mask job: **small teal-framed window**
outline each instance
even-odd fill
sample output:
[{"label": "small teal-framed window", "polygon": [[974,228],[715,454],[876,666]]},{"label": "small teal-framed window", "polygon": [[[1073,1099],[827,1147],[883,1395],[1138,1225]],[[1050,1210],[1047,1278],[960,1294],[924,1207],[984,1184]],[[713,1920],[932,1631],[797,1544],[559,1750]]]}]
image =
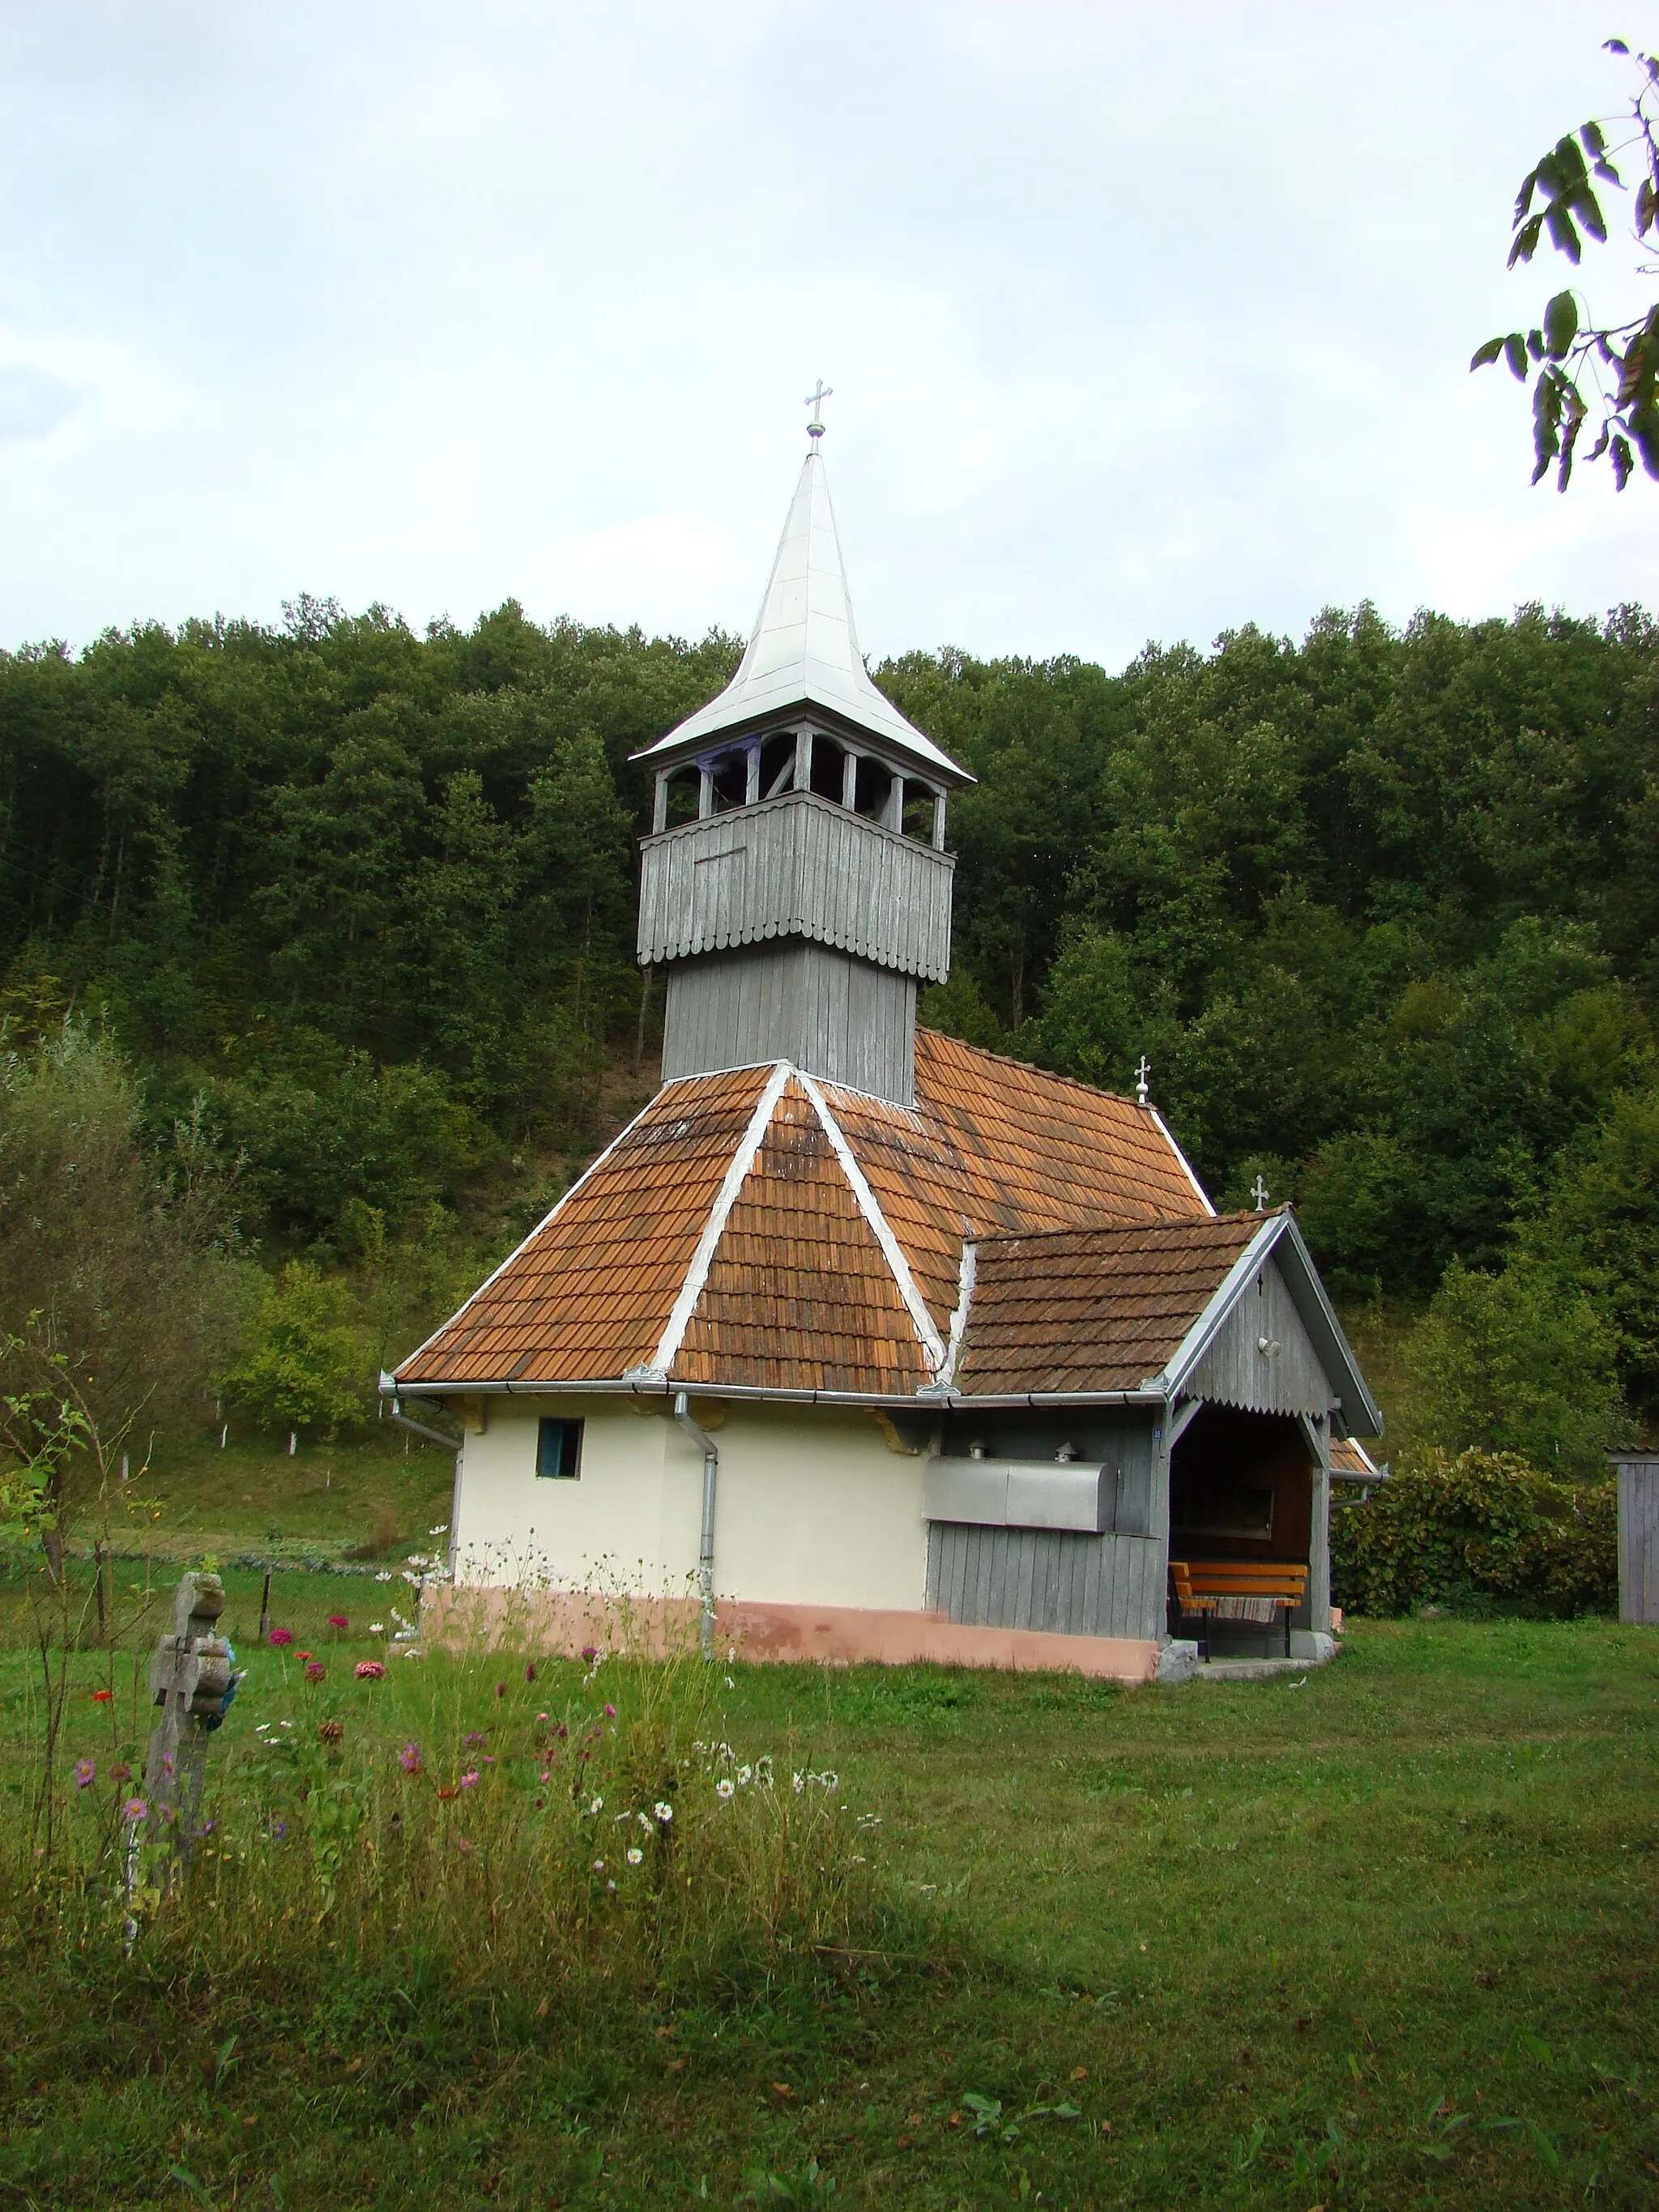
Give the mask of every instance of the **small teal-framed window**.
[{"label": "small teal-framed window", "polygon": [[580,1476],[583,1422],[580,1419],[544,1419],[539,1421],[536,1473],[540,1479],[577,1480]]}]

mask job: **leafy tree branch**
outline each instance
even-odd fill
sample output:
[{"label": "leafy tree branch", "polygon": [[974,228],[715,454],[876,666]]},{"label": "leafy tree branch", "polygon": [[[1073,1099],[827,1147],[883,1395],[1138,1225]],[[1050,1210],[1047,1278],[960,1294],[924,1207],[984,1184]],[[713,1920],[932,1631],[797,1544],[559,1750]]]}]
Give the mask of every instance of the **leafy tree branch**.
[{"label": "leafy tree branch", "polygon": [[[1534,485],[1554,466],[1558,491],[1567,489],[1581,431],[1599,413],[1600,430],[1588,459],[1609,456],[1617,489],[1626,488],[1638,455],[1647,475],[1659,480],[1659,301],[1622,325],[1598,325],[1589,319],[1575,291],[1568,288],[1548,300],[1537,326],[1492,337],[1475,350],[1471,371],[1503,359],[1518,381],[1533,383]],[[1659,60],[1611,39],[1606,50],[1632,60],[1639,85],[1626,118],[1631,134],[1610,149],[1602,123],[1591,119],[1557,142],[1523,179],[1515,205],[1509,266],[1529,263],[1545,238],[1576,267],[1581,263],[1584,236],[1604,245],[1609,237],[1596,183],[1626,189],[1611,154],[1631,155],[1643,170],[1633,204],[1631,234],[1640,253],[1659,241]],[[1638,273],[1650,276],[1659,264],[1638,260]]]}]

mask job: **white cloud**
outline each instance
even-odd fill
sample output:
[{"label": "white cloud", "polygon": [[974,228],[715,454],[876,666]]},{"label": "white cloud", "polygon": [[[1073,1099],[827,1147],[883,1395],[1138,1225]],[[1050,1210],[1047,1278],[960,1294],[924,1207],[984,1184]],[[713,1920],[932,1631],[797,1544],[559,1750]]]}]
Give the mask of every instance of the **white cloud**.
[{"label": "white cloud", "polygon": [[1472,616],[1537,596],[1587,611],[1656,592],[1650,489],[1529,489],[1526,402],[1499,372],[1467,374],[1474,343],[1540,301],[1554,272],[1504,275],[1508,208],[1518,175],[1549,138],[1620,95],[1599,6],[1406,0],[1384,12],[1098,0],[860,0],[816,15],[763,0],[703,8],[385,0],[270,10],[181,0],[58,9],[40,0],[0,15],[0,191],[9,246],[0,344],[0,637],[92,635],[109,621],[226,609],[269,618],[301,586],[464,621],[513,592],[532,610],[698,633],[750,620],[800,447],[801,398],[820,372],[834,385],[830,458],[865,642],[875,653],[949,640],[981,652],[1079,651],[1121,663],[1149,635],[1204,640],[1247,620],[1297,632],[1323,604],[1372,597],[1395,620],[1428,601]]}]

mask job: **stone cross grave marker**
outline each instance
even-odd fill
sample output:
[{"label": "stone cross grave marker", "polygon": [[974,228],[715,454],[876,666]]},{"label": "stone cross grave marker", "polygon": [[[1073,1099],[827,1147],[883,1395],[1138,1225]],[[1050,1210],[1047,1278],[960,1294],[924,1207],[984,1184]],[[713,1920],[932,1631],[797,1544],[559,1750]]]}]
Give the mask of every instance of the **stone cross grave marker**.
[{"label": "stone cross grave marker", "polygon": [[226,1601],[221,1578],[212,1572],[185,1572],[175,1596],[173,1633],[159,1638],[149,1673],[152,1701],[162,1710],[151,1734],[145,1767],[144,1791],[152,1838],[168,1842],[186,1862],[193,1849],[209,1735],[221,1724],[242,1676],[234,1668],[234,1650],[216,1628]]}]

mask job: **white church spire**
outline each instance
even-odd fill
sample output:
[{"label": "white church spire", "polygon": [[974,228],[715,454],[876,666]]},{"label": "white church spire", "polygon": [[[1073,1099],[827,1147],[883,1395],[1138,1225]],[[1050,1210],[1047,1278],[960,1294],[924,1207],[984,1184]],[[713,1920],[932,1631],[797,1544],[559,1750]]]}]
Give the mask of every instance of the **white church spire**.
[{"label": "white church spire", "polygon": [[821,382],[806,404],[814,409],[810,448],[802,465],[753,631],[737,672],[723,692],[637,757],[648,758],[702,743],[799,706],[815,705],[884,740],[916,763],[963,783],[972,779],[902,714],[870,679],[860,652],[820,444],[823,428],[816,410],[830,392]]}]

